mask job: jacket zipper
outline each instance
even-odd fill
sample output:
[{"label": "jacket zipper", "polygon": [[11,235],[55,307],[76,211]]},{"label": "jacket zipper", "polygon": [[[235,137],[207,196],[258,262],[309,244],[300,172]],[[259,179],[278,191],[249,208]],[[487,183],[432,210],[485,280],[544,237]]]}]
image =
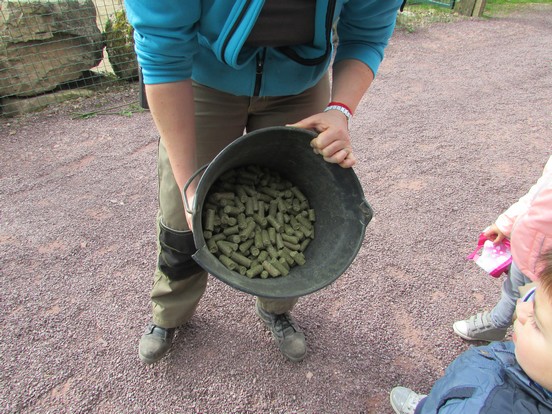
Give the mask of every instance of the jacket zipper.
[{"label": "jacket zipper", "polygon": [[234,34],[241,23],[251,3],[251,0],[247,0],[246,3],[241,10],[239,15],[224,41],[221,50],[221,58],[223,62],[228,64],[225,57],[226,50],[228,46],[230,40]]},{"label": "jacket zipper", "polygon": [[263,48],[261,52],[256,56],[256,71],[255,84],[253,96],[259,96],[260,92],[262,79],[263,75],[264,65],[266,53],[266,48]]}]

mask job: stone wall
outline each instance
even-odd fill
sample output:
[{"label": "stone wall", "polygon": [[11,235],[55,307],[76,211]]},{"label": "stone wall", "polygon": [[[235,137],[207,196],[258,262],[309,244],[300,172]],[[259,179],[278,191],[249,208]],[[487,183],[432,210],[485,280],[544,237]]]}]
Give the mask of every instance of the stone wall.
[{"label": "stone wall", "polygon": [[96,9],[92,0],[60,0],[56,2],[41,0],[0,0],[0,96],[28,97],[54,90],[59,84],[79,79],[83,72],[99,65],[103,58],[104,42],[103,35],[96,22]]}]

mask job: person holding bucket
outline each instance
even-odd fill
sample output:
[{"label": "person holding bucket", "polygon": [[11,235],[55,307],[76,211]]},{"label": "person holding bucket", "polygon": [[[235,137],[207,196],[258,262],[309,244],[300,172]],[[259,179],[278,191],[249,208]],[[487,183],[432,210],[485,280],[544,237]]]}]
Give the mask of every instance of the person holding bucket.
[{"label": "person holding bucket", "polygon": [[[139,343],[139,358],[146,363],[154,363],[163,357],[170,348],[175,330],[191,318],[206,288],[208,274],[196,264],[191,256],[195,251],[190,215],[184,210],[182,191],[188,180],[200,166],[209,162],[224,148],[243,133],[267,127],[285,125],[314,130],[319,134],[311,141],[312,150],[328,161],[350,169],[356,162],[348,130],[348,123],[361,99],[372,82],[394,29],[397,13],[404,0],[241,0],[215,3],[211,0],[171,1],[125,0],[127,19],[134,29],[135,47],[149,108],[160,136],[158,160],[159,185],[158,240],[159,254],[151,294],[153,317]],[[280,300],[257,297],[256,313],[270,330],[281,353],[290,361],[302,361],[307,351],[304,335],[290,314],[298,298]],[[187,187],[187,201],[193,200],[195,192],[194,184]],[[331,63],[332,82],[328,73]]]}]

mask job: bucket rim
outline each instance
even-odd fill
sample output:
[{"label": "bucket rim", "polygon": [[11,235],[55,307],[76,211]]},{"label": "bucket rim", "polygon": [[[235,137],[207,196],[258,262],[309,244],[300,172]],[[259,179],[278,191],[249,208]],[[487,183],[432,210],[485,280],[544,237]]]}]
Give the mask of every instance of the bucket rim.
[{"label": "bucket rim", "polygon": [[[284,298],[304,296],[319,290],[332,283],[346,271],[360,250],[365,234],[366,228],[372,216],[372,209],[366,200],[359,180],[352,168],[345,169],[335,164],[328,163],[319,155],[314,153],[309,142],[318,135],[312,131],[293,127],[269,127],[253,131],[238,138],[224,148],[207,166],[197,185],[194,201],[193,228],[194,239],[197,251],[192,257],[203,268],[213,276],[236,289],[253,295],[271,298]],[[321,270],[319,275],[311,276],[317,281],[307,286],[302,285],[290,287],[290,292],[279,290],[277,285],[291,284],[291,281],[279,282],[283,277],[264,279],[250,279],[243,275],[226,269],[209,250],[203,234],[201,211],[210,188],[222,173],[237,166],[250,164],[247,160],[248,155],[243,159],[236,160],[234,156],[241,156],[244,151],[251,149],[254,157],[260,153],[266,157],[265,145],[274,152],[263,161],[269,163],[285,163],[287,169],[290,160],[277,159],[277,153],[282,147],[286,147],[285,151],[296,150],[302,152],[297,156],[300,161],[305,161],[303,157],[309,158],[307,164],[314,163],[311,167],[319,169],[313,175],[325,174],[339,177],[330,184],[335,187],[340,179],[346,181],[351,191],[343,194],[344,200],[333,200],[328,203],[343,203],[342,210],[345,202],[353,203],[346,213],[351,215],[347,221],[345,228],[352,229],[350,239],[344,242],[347,246],[344,257],[336,257],[337,264],[332,263],[330,268]],[[323,256],[335,255],[336,246],[330,245],[334,239],[325,241],[331,251]],[[275,136],[283,140],[286,145],[280,145],[273,140]],[[293,270],[294,276],[307,270]],[[327,235],[319,237],[328,239],[334,236]],[[295,160],[293,164],[297,167],[300,163]],[[257,138],[262,138],[262,141],[253,141]],[[291,149],[286,148],[287,144],[292,145]],[[308,262],[306,266],[310,270],[311,266]],[[318,239],[314,244],[320,244]],[[317,223],[314,228],[319,228]],[[342,232],[346,230],[337,229]]]}]

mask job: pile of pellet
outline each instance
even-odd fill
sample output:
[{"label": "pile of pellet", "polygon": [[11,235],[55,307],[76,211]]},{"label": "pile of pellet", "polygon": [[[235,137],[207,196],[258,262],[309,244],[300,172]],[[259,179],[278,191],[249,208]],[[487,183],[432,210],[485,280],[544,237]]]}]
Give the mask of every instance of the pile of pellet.
[{"label": "pile of pellet", "polygon": [[258,277],[264,278],[288,275],[292,267],[305,264],[304,251],[314,237],[315,210],[311,208],[307,199],[300,189],[275,171],[255,165],[250,165],[230,170],[221,175],[209,190],[202,211],[202,224],[203,234],[210,252],[216,256],[226,268],[251,278]]}]

